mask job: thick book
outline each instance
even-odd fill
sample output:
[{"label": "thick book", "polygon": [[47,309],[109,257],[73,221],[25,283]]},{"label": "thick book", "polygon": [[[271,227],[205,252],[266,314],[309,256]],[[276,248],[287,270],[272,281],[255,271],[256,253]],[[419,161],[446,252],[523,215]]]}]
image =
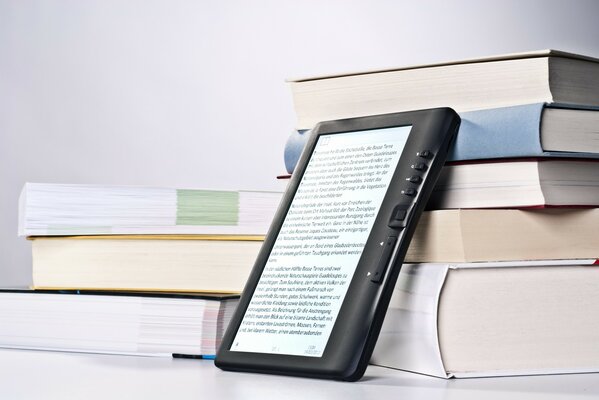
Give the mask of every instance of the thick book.
[{"label": "thick book", "polygon": [[531,52],[393,69],[297,79],[289,81],[298,122],[295,128],[310,129],[318,122],[322,121],[403,111],[448,106],[459,112],[534,103],[556,103],[578,105],[599,106],[599,59],[555,50],[544,50]]},{"label": "thick book", "polygon": [[402,268],[371,362],[373,364],[445,378],[454,377],[469,377],[599,372],[599,264],[595,259],[533,262],[442,264],[405,264]]},{"label": "thick book", "polygon": [[154,356],[171,356],[211,358],[215,355],[227,325],[238,302],[238,296],[221,296],[200,294],[162,293],[149,293],[56,291],[0,290],[0,348],[31,349],[76,352],[123,354]]},{"label": "thick book", "polygon": [[450,262],[454,263],[500,261],[599,258],[599,208],[546,208],[544,209],[468,209],[427,211],[422,215],[405,258],[407,262]]},{"label": "thick book", "polygon": [[134,234],[202,234],[265,235],[283,194],[278,192],[214,190],[102,185],[27,183],[20,194],[18,233],[23,236]]},{"label": "thick book", "polygon": [[430,209],[480,208],[513,208],[559,206],[579,207],[599,207],[599,160],[548,158],[538,159],[503,159],[486,162],[473,162],[455,163],[444,166],[427,206]]},{"label": "thick book", "polygon": [[560,106],[556,104],[538,103],[468,112],[462,113],[462,123],[448,160],[450,161],[502,158],[533,157],[599,157],[599,109]]},{"label": "thick book", "polygon": [[[599,109],[560,106],[556,104],[536,103],[480,110],[460,113],[461,123],[459,131],[448,157],[448,161],[459,161],[504,158],[537,157],[572,157],[599,158]],[[309,135],[309,130],[294,131],[288,138],[284,151],[285,165],[288,173],[292,173]]]},{"label": "thick book", "polygon": [[32,237],[32,259],[33,289],[70,289],[184,292],[241,293],[263,241],[263,237],[156,235],[141,236],[109,235],[98,236]]},{"label": "thick book", "polygon": [[[599,159],[557,158],[517,159],[498,159],[479,161],[450,163],[444,166],[427,205],[427,209],[492,208],[533,208],[556,207],[599,207]],[[280,177],[287,180],[290,175]],[[345,179],[342,172],[341,179]]]}]

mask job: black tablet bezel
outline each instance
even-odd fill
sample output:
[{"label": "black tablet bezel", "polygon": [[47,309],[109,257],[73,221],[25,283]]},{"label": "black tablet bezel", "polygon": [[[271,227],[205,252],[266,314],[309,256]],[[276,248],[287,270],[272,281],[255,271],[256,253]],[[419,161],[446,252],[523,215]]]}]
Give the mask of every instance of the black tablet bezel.
[{"label": "black tablet bezel", "polygon": [[[380,115],[319,123],[313,130],[302,154],[249,277],[238,306],[225,334],[215,362],[218,367],[227,370],[259,372],[345,380],[358,380],[363,374],[373,349],[408,245],[396,247],[389,269],[380,284],[374,283],[366,275],[380,257],[381,248],[379,243],[395,232],[400,234],[400,242],[411,239],[416,223],[408,223],[398,230],[389,227],[389,219],[394,209],[403,203],[410,208],[410,219],[417,220],[425,205],[436,179],[444,161],[452,138],[459,125],[459,118],[455,112],[448,108],[433,109]],[[402,126],[411,126],[411,130],[355,271],[322,356],[317,357],[234,351],[230,349],[278,235],[318,139],[322,135],[337,134]],[[416,198],[405,199],[401,192],[411,185],[404,176],[413,168],[416,153],[424,149],[432,149],[435,156],[443,159],[439,162],[432,162],[422,174],[426,184],[422,186]]]}]

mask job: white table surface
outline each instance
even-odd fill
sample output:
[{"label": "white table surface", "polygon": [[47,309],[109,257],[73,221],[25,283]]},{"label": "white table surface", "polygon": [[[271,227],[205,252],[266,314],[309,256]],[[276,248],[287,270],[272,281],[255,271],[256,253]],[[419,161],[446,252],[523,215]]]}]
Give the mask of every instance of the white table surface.
[{"label": "white table surface", "polygon": [[221,371],[208,360],[197,360],[85,354],[1,349],[0,354],[0,399],[12,400],[19,399],[145,399],[250,399],[269,400],[306,399],[311,400],[350,399],[428,399],[465,399],[488,400],[504,398],[515,399],[599,399],[599,374],[589,374],[490,378],[447,380],[371,366],[362,380],[352,383]]}]

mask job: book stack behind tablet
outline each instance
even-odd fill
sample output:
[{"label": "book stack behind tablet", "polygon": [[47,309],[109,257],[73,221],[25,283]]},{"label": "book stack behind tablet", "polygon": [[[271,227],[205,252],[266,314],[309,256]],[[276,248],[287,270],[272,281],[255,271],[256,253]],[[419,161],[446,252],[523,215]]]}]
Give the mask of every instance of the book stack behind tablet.
[{"label": "book stack behind tablet", "polygon": [[[42,348],[79,351],[117,352],[149,354],[179,353],[191,356],[209,356],[215,354],[221,336],[251,268],[281,197],[281,192],[226,191],[93,185],[74,185],[27,183],[20,198],[19,234],[31,240],[33,265],[33,291],[0,293],[0,297],[13,302],[15,312],[4,315],[8,326],[17,329],[6,334],[0,346]],[[39,340],[26,340],[30,335],[18,329],[50,321],[56,329],[47,329],[48,335],[41,335]],[[97,329],[108,332],[105,343],[98,337],[88,337],[91,320],[82,317],[91,314]],[[62,330],[60,326],[76,326],[75,330]],[[131,333],[131,337],[120,336],[117,332]]]},{"label": "book stack behind tablet", "polygon": [[290,81],[299,128],[290,138],[285,152],[286,167],[291,174],[310,129],[319,121],[450,105],[460,113],[462,123],[452,151],[413,238],[372,361],[377,364],[442,377],[516,375],[599,371],[599,300],[596,289],[599,279],[599,235],[599,59],[551,50],[396,69],[302,79]]}]

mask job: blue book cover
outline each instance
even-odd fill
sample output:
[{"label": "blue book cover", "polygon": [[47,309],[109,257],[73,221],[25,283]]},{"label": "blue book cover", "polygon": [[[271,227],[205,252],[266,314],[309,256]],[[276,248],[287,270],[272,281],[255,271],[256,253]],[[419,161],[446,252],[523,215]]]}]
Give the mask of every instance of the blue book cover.
[{"label": "blue book cover", "polygon": [[[541,140],[541,120],[544,107],[565,107],[543,103],[529,104],[459,113],[462,119],[459,132],[448,157],[448,161],[460,161],[503,158],[542,157],[570,157],[599,158],[599,153],[550,152],[543,150]],[[284,155],[285,165],[288,173],[292,173],[309,135],[309,130],[300,130],[292,133],[285,146]],[[580,109],[588,109],[586,106]]]}]

